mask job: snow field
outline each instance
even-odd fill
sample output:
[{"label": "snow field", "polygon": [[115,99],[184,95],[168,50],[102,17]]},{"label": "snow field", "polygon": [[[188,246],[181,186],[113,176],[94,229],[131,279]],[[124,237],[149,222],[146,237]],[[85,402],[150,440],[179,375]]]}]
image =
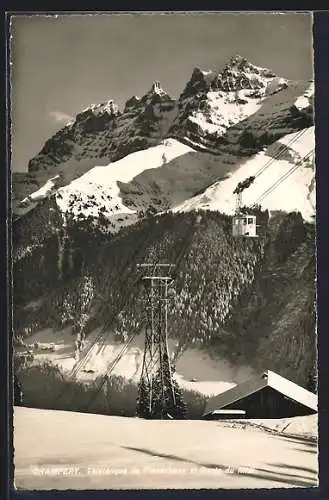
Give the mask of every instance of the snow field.
[{"label": "snow field", "polygon": [[310,487],[317,485],[317,448],[315,444],[298,438],[293,439],[279,435],[275,435],[239,423],[192,421],[152,421],[134,418],[114,417],[59,411],[41,410],[17,407],[14,411],[15,484],[17,488],[34,489],[127,489],[205,488],[210,489],[227,488],[232,489],[243,488]]},{"label": "snow field", "polygon": [[[172,210],[176,212],[180,212],[200,209],[217,210],[233,216],[235,209],[235,196],[232,194],[238,183],[246,179],[250,176],[255,176],[262,167],[269,163],[269,167],[256,178],[253,184],[243,192],[243,205],[252,206],[264,192],[272,186],[300,160],[314,148],[314,127],[310,127],[296,141],[292,142],[300,133],[290,134],[281,139],[278,144],[287,145],[294,155],[294,161],[285,159],[274,159],[263,151],[259,153],[231,173],[228,179],[215,183],[199,195],[187,200]],[[314,177],[314,170],[308,166],[300,166],[271,193],[261,203],[263,209],[288,211],[300,211],[305,220],[310,220],[314,214],[315,198],[315,189],[309,191]]]}]

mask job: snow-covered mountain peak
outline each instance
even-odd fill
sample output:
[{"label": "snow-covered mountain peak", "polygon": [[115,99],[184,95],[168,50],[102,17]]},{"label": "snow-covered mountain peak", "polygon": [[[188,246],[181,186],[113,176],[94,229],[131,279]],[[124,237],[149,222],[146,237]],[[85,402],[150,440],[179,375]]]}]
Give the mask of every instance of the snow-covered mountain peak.
[{"label": "snow-covered mountain peak", "polygon": [[146,104],[146,106],[150,104],[152,105],[156,104],[160,102],[164,102],[169,101],[174,102],[174,101],[170,96],[166,90],[164,90],[159,81],[154,81],[149,91],[140,99],[139,104],[145,106]]},{"label": "snow-covered mountain peak", "polygon": [[[256,66],[239,55],[232,57],[219,73],[207,72],[195,68],[178,102],[179,112],[169,132],[180,139],[209,152],[215,152],[222,147],[222,143],[227,141],[226,134],[240,123],[242,128],[247,129],[249,124],[245,121],[250,118],[250,122],[259,119],[267,122],[267,127],[271,126],[273,111],[278,112],[278,106],[285,108],[288,103],[290,108],[294,101],[291,97],[291,93],[296,93],[296,98],[304,92],[303,84],[299,86],[277,75],[268,69]],[[279,105],[274,94],[280,94]],[[265,106],[263,114],[260,110]],[[291,87],[291,91],[284,92]],[[288,111],[282,109],[283,114]],[[269,102],[274,98],[273,104]]]},{"label": "snow-covered mountain peak", "polygon": [[258,66],[252,63],[245,58],[238,54],[231,57],[229,61],[225,64],[224,69],[225,70],[237,71],[241,72],[261,74],[263,77],[270,78],[278,76],[274,72],[267,68]]},{"label": "snow-covered mountain peak", "polygon": [[154,81],[150,89],[141,97],[135,95],[130,98],[126,101],[124,109],[124,113],[131,113],[135,111],[138,112],[143,112],[143,108],[144,108],[151,104],[152,105],[158,102],[170,101],[172,102],[174,101],[169,95],[161,86],[160,81]]},{"label": "snow-covered mountain peak", "polygon": [[246,58],[245,58],[238,54],[236,54],[232,56],[228,64],[226,65],[234,66],[238,66],[243,67],[248,64],[249,64]]},{"label": "snow-covered mountain peak", "polygon": [[86,116],[91,115],[98,116],[102,116],[106,114],[110,116],[116,115],[120,113],[118,105],[115,104],[113,100],[109,100],[107,101],[102,103],[96,104],[92,104],[77,114],[76,119],[79,120],[84,119]]},{"label": "snow-covered mountain peak", "polygon": [[231,58],[229,62],[225,65],[223,70],[219,73],[214,84],[219,90],[228,91],[251,90],[265,90],[269,82],[276,78],[280,78],[275,73],[268,69],[257,66],[249,62],[246,58],[236,55]]},{"label": "snow-covered mountain peak", "polygon": [[176,103],[161,87],[158,81],[142,98],[134,96],[127,101],[122,113],[112,99],[99,104],[93,104],[78,113],[74,121],[62,128],[51,138],[46,142],[40,153],[29,162],[28,169],[30,173],[38,173],[45,172],[52,176],[63,170],[70,179],[76,176],[76,171],[80,174],[89,169],[91,163],[106,164],[110,161],[115,161],[130,153],[158,144],[166,134],[171,124],[176,111]]}]

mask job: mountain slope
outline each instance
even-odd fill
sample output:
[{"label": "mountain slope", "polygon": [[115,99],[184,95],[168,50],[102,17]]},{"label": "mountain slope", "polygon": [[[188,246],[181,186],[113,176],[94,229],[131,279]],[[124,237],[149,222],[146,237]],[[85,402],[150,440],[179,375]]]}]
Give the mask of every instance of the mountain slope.
[{"label": "mountain slope", "polygon": [[[233,214],[235,209],[235,200],[233,192],[238,183],[261,172],[255,181],[244,193],[244,202],[248,207],[260,200],[262,207],[271,210],[300,211],[306,220],[311,220],[315,213],[315,186],[312,159],[314,155],[314,127],[310,127],[293,134],[286,135],[249,159],[244,159],[231,155],[214,155],[198,151],[173,139],[167,139],[159,145],[131,154],[116,162],[93,168],[64,187],[56,188],[57,176],[49,180],[43,187],[24,199],[21,203],[22,211],[24,206],[35,207],[43,195],[48,196],[53,193],[58,207],[62,214],[71,215],[76,220],[92,219],[99,226],[101,221],[105,231],[115,232],[128,224],[134,223],[150,209],[155,213],[173,208],[175,212],[202,209],[218,210],[224,213]],[[271,192],[263,198],[263,194],[287,175],[294,166],[299,167]],[[311,152],[311,157],[304,160],[305,155]]]},{"label": "mountain slope", "polygon": [[[259,201],[264,209],[275,210],[282,210],[287,212],[300,211],[306,220],[311,220],[315,213],[315,188],[313,163],[315,142],[314,137],[314,126],[293,134],[286,135],[256,155],[239,166],[224,179],[214,183],[202,193],[187,200],[173,210],[176,211],[184,211],[204,209],[215,210],[225,213],[234,214],[235,208],[235,200],[233,192],[238,184],[251,176],[256,176],[261,171],[259,175],[251,185],[243,193],[243,201],[246,206],[251,206]],[[288,174],[294,166],[299,167],[280,183],[280,179]],[[277,184],[276,188],[263,198],[264,194]],[[306,155],[311,152],[311,158],[304,159]]]}]

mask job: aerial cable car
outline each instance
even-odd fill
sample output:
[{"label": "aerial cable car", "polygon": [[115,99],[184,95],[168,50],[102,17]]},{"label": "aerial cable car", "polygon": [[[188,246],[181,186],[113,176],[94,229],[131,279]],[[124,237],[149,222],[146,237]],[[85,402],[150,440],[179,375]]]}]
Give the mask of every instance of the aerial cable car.
[{"label": "aerial cable car", "polygon": [[254,237],[258,237],[257,232],[257,219],[255,215],[242,212],[242,192],[247,188],[254,182],[255,178],[254,176],[251,176],[239,183],[233,192],[236,196],[236,212],[232,219],[232,236]]},{"label": "aerial cable car", "polygon": [[258,237],[257,232],[257,219],[255,215],[249,214],[240,213],[234,215],[232,221],[232,236],[254,237]]},{"label": "aerial cable car", "polygon": [[[251,176],[239,183],[233,192],[236,196],[236,212],[232,220],[232,236],[258,237],[256,230],[257,226],[256,221],[256,216],[245,213],[242,213],[242,192],[251,185],[264,169],[263,167],[255,176]],[[313,148],[295,165],[278,179],[273,185],[264,192],[252,206],[255,207],[257,203],[261,202],[267,196],[283,182],[307,159],[311,157],[314,152]],[[268,161],[267,167],[270,163]]]}]

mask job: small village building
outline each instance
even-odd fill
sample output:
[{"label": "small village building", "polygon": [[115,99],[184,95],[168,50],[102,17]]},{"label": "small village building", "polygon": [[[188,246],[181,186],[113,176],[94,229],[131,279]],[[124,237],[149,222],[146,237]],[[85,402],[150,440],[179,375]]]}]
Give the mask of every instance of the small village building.
[{"label": "small village building", "polygon": [[[209,419],[215,418],[221,419],[221,411],[226,410],[230,410],[232,415],[228,418],[254,418],[254,419],[275,418],[283,418],[313,414],[317,412],[317,395],[271,371],[267,370],[260,375],[252,379],[238,385],[208,400],[203,417]],[[237,410],[241,411],[241,416],[234,416]],[[223,412],[223,418],[227,418],[227,413]]]}]

